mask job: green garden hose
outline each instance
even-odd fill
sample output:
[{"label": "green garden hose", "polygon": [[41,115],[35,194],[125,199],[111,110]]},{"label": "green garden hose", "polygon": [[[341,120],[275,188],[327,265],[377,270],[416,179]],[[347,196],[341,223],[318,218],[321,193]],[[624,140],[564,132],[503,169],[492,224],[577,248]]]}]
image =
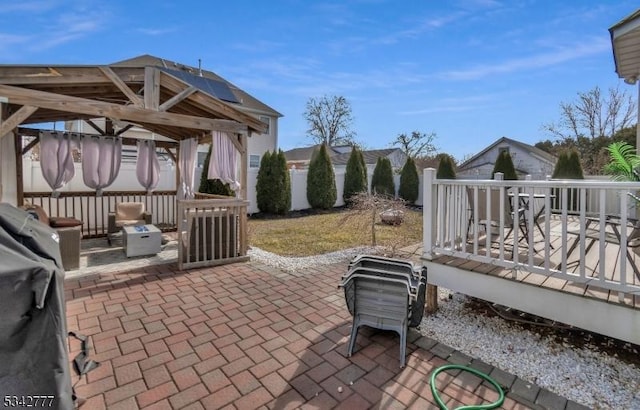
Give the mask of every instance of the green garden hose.
[{"label": "green garden hose", "polygon": [[469,372],[477,376],[493,385],[499,394],[499,399],[493,403],[478,405],[461,406],[455,409],[458,410],[477,410],[494,409],[500,407],[503,403],[505,398],[504,391],[498,383],[487,375],[475,369],[466,366],[451,364],[453,365],[446,365],[436,368],[432,373],[430,380],[430,386],[433,397],[441,410],[448,410],[445,404],[440,397],[436,388],[435,379],[439,373],[446,370],[457,369]]}]

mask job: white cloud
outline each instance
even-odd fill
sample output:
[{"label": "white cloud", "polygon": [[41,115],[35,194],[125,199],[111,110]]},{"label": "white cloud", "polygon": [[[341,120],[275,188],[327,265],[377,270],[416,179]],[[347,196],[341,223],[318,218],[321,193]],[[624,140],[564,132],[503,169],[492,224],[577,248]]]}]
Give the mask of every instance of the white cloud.
[{"label": "white cloud", "polygon": [[532,70],[552,66],[610,50],[610,43],[607,38],[601,37],[599,38],[592,38],[580,43],[569,46],[562,47],[556,50],[526,57],[512,59],[488,65],[480,65],[464,70],[455,70],[441,73],[436,76],[442,79],[453,80],[473,80],[493,75],[504,74],[515,72]]},{"label": "white cloud", "polygon": [[160,36],[162,35],[171,33],[176,31],[176,29],[174,28],[159,28],[161,29],[153,28],[140,28],[136,29],[136,31],[142,34],[150,36]]}]

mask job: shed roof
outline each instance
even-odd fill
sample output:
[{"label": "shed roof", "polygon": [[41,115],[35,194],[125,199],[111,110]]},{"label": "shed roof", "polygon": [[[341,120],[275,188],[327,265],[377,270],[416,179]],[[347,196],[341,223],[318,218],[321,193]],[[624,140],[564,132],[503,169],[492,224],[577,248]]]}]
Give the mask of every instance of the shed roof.
[{"label": "shed roof", "polygon": [[553,155],[543,150],[532,145],[515,140],[506,137],[502,137],[478,153],[467,160],[458,167],[459,170],[464,170],[475,167],[473,164],[476,160],[492,149],[501,144],[506,143],[513,146],[517,146],[524,150],[529,152],[533,155],[551,164],[555,164],[557,158]]}]

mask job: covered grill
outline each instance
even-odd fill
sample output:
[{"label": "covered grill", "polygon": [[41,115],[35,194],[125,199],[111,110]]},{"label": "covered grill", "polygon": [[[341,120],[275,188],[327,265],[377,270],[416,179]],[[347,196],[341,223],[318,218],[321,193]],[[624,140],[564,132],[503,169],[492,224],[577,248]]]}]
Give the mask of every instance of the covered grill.
[{"label": "covered grill", "polygon": [[[0,203],[0,295],[0,391],[7,401],[3,404],[19,407],[45,407],[57,409],[74,409],[68,354],[64,293],[64,275],[59,248],[57,231],[36,220],[25,211],[4,203]],[[37,395],[40,401],[33,401]]]}]

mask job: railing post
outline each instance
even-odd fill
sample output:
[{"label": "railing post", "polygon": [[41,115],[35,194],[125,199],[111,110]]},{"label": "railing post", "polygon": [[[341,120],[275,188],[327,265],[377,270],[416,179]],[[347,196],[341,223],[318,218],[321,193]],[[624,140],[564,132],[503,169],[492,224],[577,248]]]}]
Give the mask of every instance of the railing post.
[{"label": "railing post", "polygon": [[423,186],[424,184],[423,198],[423,258],[429,260],[433,259],[432,249],[436,236],[435,227],[436,209],[435,202],[436,198],[434,181],[435,181],[436,170],[432,168],[427,168],[423,170]]},{"label": "railing post", "polygon": [[[436,236],[435,228],[436,214],[436,203],[435,184],[434,184],[436,173],[435,169],[431,168],[427,168],[423,170],[423,224],[423,254],[422,258],[426,260],[432,260],[433,256],[432,249]],[[436,313],[438,306],[438,287],[427,283],[425,313]]]}]

